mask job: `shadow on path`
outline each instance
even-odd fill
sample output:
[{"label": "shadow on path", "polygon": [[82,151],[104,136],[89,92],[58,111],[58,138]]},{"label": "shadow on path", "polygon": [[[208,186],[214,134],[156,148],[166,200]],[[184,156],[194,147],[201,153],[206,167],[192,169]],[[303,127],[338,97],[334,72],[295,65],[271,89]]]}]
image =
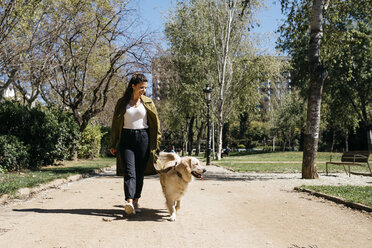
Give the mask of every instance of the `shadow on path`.
[{"label": "shadow on path", "polygon": [[117,209],[43,209],[39,208],[17,209],[13,209],[13,211],[18,212],[32,212],[42,214],[72,214],[94,216],[105,217],[104,221],[122,220],[135,221],[154,221],[161,222],[166,220],[166,214],[167,214],[166,210],[152,209],[145,208],[141,208],[142,212],[135,215],[125,215],[123,206],[116,205],[113,207],[117,207]]}]

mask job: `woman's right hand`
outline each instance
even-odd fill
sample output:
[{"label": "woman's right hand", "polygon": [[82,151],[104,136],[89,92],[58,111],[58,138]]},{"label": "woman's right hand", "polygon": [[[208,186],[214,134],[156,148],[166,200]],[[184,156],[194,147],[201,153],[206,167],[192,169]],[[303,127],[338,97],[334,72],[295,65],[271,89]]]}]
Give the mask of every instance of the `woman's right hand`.
[{"label": "woman's right hand", "polygon": [[112,148],[110,148],[110,153],[113,155],[117,154],[116,153],[116,149]]}]

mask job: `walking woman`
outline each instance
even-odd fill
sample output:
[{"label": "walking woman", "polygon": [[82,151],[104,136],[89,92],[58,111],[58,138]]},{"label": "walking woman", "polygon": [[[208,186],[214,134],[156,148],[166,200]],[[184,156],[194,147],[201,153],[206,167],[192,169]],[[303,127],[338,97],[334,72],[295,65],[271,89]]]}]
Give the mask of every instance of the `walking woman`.
[{"label": "walking woman", "polygon": [[124,209],[127,214],[134,214],[140,211],[138,203],[143,186],[144,174],[154,174],[155,170],[154,166],[156,151],[159,150],[159,144],[161,135],[159,119],[155,105],[151,99],[145,96],[147,85],[147,78],[142,74],[135,74],[130,80],[122,98],[119,99],[116,105],[112,122],[110,148],[110,152],[117,157],[117,175],[124,176],[124,191],[126,203]]}]

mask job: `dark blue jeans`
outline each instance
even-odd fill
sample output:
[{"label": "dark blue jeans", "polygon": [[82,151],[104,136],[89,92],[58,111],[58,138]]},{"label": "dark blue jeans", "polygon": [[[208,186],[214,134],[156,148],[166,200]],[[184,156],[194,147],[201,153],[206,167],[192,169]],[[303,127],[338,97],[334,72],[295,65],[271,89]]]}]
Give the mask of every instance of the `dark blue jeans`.
[{"label": "dark blue jeans", "polygon": [[132,199],[140,198],[143,186],[144,177],[144,173],[149,156],[149,134],[148,129],[123,129],[122,133],[121,142],[120,146],[122,159],[124,166],[124,188],[125,200]]}]

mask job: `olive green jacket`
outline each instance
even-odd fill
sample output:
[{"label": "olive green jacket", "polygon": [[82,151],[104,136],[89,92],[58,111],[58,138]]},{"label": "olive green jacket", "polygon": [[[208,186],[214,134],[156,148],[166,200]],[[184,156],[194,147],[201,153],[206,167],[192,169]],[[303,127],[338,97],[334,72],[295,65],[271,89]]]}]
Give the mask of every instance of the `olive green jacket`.
[{"label": "olive green jacket", "polygon": [[[155,158],[156,153],[159,148],[161,135],[160,128],[160,124],[157,111],[155,105],[151,99],[151,98],[145,96],[141,96],[141,99],[147,111],[147,123],[149,127],[149,140],[150,152],[149,157],[145,171],[145,174],[155,174],[156,172],[154,165],[156,157]],[[114,115],[112,121],[111,131],[110,148],[116,149],[117,167],[117,176],[123,176],[124,170],[123,163],[121,159],[119,146],[124,122],[124,115],[127,107],[123,104],[124,99],[120,98],[117,103],[115,108]]]}]

